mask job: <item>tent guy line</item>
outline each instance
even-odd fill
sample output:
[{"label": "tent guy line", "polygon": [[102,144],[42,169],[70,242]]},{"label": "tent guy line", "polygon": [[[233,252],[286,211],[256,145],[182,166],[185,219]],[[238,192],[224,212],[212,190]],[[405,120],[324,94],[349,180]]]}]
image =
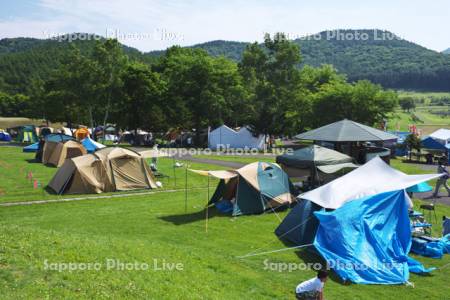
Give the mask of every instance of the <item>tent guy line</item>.
[{"label": "tent guy line", "polygon": [[[21,206],[41,204],[45,204],[67,202],[79,201],[90,200],[106,199],[117,198],[123,198],[135,196],[142,196],[154,194],[167,193],[171,193],[184,191],[184,187],[183,189],[177,189],[158,191],[154,191],[134,193],[121,194],[107,195],[88,197],[63,198],[59,199],[40,200],[11,202],[0,203],[0,207]],[[207,189],[207,187],[194,187],[189,190],[202,190]]]},{"label": "tent guy line", "polygon": [[[258,253],[259,250],[261,250],[277,241],[279,241],[283,236],[288,234],[288,233],[305,224],[312,216],[310,216],[301,223],[292,228],[280,236],[276,239],[272,240],[272,241],[267,243],[261,247],[245,255],[237,257],[240,258],[241,258],[253,256],[260,255],[268,253],[272,253],[273,251],[260,252]],[[289,247],[291,248],[286,248],[288,249],[297,248],[299,247]],[[278,250],[274,250],[275,252],[279,252]]]},{"label": "tent guy line", "polygon": [[305,248],[306,247],[313,246],[313,244],[305,244],[307,245],[302,245],[298,246],[288,247],[280,249],[269,251],[257,253],[249,254],[242,256],[237,256],[237,258],[241,258],[240,259],[249,257],[262,255],[274,253],[290,250],[295,249]]}]

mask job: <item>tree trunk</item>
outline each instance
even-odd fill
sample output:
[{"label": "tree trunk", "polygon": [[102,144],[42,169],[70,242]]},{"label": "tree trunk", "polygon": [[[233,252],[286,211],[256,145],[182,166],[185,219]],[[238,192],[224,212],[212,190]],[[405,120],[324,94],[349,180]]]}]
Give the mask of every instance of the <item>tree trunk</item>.
[{"label": "tree trunk", "polygon": [[92,111],[92,107],[90,106],[89,106],[88,110],[89,108],[90,122],[90,127],[93,128],[94,128],[93,116]]}]

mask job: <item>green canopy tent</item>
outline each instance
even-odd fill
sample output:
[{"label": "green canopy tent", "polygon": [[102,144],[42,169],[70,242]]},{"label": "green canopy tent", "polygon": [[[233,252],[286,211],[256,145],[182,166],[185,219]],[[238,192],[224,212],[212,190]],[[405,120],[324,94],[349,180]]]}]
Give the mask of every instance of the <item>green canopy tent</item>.
[{"label": "green canopy tent", "polygon": [[[353,163],[353,158],[339,152],[323,147],[317,145],[314,145],[293,151],[293,153],[287,153],[276,157],[276,162],[280,164],[284,171],[291,177],[299,177],[310,176],[312,185],[316,185],[321,181],[320,178],[325,179],[326,176],[320,176],[321,173],[326,174],[333,174],[347,168],[356,168],[359,166]],[[337,176],[329,176],[331,180]],[[322,180],[326,182],[330,180]]]},{"label": "green canopy tent", "polygon": [[217,208],[222,211],[223,203],[228,207],[227,212],[231,212],[233,216],[248,214],[256,214],[285,205],[287,205],[294,201],[293,188],[286,173],[276,164],[263,162],[255,162],[236,170],[224,171],[212,171],[190,170],[198,174],[215,177],[221,179],[213,195],[209,200],[208,205],[216,204]]}]

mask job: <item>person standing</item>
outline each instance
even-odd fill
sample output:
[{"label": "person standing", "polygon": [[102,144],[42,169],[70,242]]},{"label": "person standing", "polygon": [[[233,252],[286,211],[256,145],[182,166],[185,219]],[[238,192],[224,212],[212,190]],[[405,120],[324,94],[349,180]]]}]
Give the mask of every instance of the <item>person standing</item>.
[{"label": "person standing", "polygon": [[449,197],[450,197],[450,188],[447,183],[450,174],[446,168],[446,161],[443,159],[439,159],[439,164],[437,169],[437,173],[440,174],[444,173],[445,175],[442,176],[437,179],[437,181],[434,193],[433,192],[433,197],[438,197],[441,186],[444,186],[447,192]]}]

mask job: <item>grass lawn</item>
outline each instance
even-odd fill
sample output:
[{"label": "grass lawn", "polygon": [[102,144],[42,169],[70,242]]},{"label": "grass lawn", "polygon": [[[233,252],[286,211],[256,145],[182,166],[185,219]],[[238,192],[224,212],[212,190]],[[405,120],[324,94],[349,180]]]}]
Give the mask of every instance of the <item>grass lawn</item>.
[{"label": "grass lawn", "polygon": [[[217,214],[214,209],[210,209],[208,223],[204,222],[206,214],[203,208],[207,200],[207,189],[188,191],[187,212],[184,205],[184,190],[168,193],[159,193],[145,196],[10,207],[0,207],[0,293],[2,299],[84,298],[218,299],[293,299],[293,289],[300,281],[314,277],[314,272],[309,270],[288,272],[279,272],[265,268],[266,263],[288,263],[315,262],[319,260],[306,252],[293,250],[245,258],[237,258],[255,250],[268,251],[287,247],[272,233],[279,223],[277,216],[271,213],[255,216],[243,216],[235,218]],[[450,271],[449,267],[434,271],[430,276],[411,275],[410,281],[415,284],[415,288],[402,285],[394,286],[344,285],[333,276],[326,285],[325,299],[446,299],[450,292],[448,281]],[[0,147],[0,182],[3,194],[0,198],[2,202],[56,196],[44,195],[42,191],[34,191],[25,178],[26,171],[31,170],[44,182],[50,178],[55,169],[24,161],[31,155],[22,153],[20,148]],[[46,263],[54,269],[56,263],[84,263],[100,270],[60,271],[45,269]],[[116,265],[107,270],[108,258],[111,262],[148,264],[149,270],[122,270]],[[428,266],[441,267],[450,263],[450,255],[440,260],[413,256]],[[206,178],[189,174],[189,186],[206,186]],[[167,173],[172,171],[171,160],[160,160],[160,169]],[[437,206],[438,218],[450,214],[450,206]],[[172,263],[179,263],[183,270],[167,270]],[[217,168],[209,165],[192,165],[197,168]],[[434,232],[437,236],[442,228],[437,223]],[[185,169],[176,169],[182,179]],[[286,211],[278,213],[281,219],[286,215]]]},{"label": "grass lawn", "polygon": [[[32,162],[35,153],[23,153],[21,148],[16,147],[0,146],[0,202],[8,202],[38,200],[65,198],[73,198],[75,195],[63,195],[61,196],[46,192],[45,187],[54,175],[57,169],[53,167],[49,167],[39,163]],[[160,158],[158,161],[158,170],[169,177],[157,179],[163,183],[163,190],[184,189],[185,185],[185,167],[176,168],[174,174],[173,160],[169,158]],[[188,172],[189,178],[188,187],[205,187],[207,180],[205,177]],[[223,169],[223,167],[196,163],[189,163],[189,168],[200,169]],[[37,189],[34,188],[34,180],[38,180],[39,185]],[[28,180],[27,175],[32,172],[33,180]],[[131,192],[122,192],[128,194]],[[214,184],[214,179],[211,183]]]}]

